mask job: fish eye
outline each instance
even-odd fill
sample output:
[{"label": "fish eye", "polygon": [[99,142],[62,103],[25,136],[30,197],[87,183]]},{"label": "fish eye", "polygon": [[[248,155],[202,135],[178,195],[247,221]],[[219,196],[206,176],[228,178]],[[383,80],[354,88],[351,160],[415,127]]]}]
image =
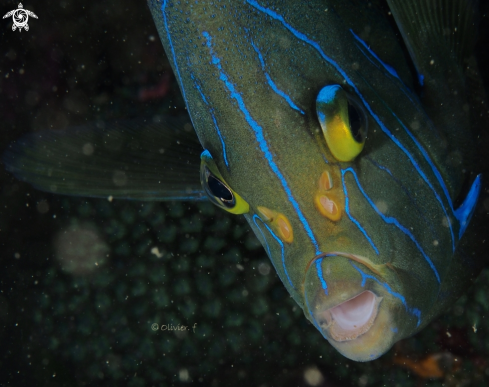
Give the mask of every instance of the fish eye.
[{"label": "fish eye", "polygon": [[200,174],[202,186],[206,194],[212,203],[221,208],[233,214],[243,214],[249,212],[249,204],[243,199],[226,184],[224,180],[219,174],[217,168],[208,151],[204,151],[201,156],[201,169]]},{"label": "fish eye", "polygon": [[365,115],[363,111],[361,111],[357,104],[350,99],[348,102],[348,110],[349,122],[350,130],[354,140],[360,143],[364,143],[366,136],[366,126]]},{"label": "fish eye", "polygon": [[367,122],[366,113],[359,103],[338,85],[330,85],[323,88],[319,93],[316,102],[316,109],[321,127],[328,147],[333,155],[337,160],[345,162],[354,160],[363,149],[365,143],[367,132]]},{"label": "fish eye", "polygon": [[203,187],[206,189],[206,193],[210,196],[212,196],[221,202],[225,207],[230,208],[235,207],[235,199],[233,194],[231,190],[215,176],[209,171],[207,167],[203,167],[205,168],[205,174],[207,178],[207,185]]}]

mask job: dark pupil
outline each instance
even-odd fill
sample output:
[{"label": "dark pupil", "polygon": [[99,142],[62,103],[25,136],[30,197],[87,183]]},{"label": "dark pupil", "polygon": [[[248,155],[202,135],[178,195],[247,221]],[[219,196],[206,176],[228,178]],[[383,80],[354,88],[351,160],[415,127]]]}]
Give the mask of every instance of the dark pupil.
[{"label": "dark pupil", "polygon": [[357,142],[361,142],[364,140],[363,137],[362,129],[363,125],[362,118],[357,108],[350,103],[348,103],[348,112],[350,124],[350,129],[352,134],[354,138]]},{"label": "dark pupil", "polygon": [[231,191],[219,180],[212,175],[209,175],[207,180],[209,189],[214,196],[220,199],[224,202],[231,202],[233,199],[233,195]]}]

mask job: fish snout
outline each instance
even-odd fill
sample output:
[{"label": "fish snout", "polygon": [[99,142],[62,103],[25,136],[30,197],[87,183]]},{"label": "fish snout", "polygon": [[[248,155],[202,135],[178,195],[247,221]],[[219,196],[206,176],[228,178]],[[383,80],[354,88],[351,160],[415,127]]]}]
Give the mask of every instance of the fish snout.
[{"label": "fish snout", "polygon": [[351,261],[344,256],[340,256],[333,254],[322,254],[314,258],[308,267],[304,282],[304,294],[307,311],[305,311],[306,316],[335,348],[346,357],[356,361],[368,361],[379,357],[391,347],[398,332],[395,326],[390,300],[381,287],[374,281],[367,281],[364,275],[355,269]]}]

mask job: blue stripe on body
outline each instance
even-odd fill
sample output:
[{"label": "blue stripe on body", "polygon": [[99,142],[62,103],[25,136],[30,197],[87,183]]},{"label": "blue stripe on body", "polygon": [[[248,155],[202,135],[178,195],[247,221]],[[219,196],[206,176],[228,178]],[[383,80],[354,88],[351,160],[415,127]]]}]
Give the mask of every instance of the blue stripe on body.
[{"label": "blue stripe on body", "polygon": [[[418,141],[402,122],[399,119],[391,109],[384,104],[391,112],[404,129],[420,151],[424,158],[429,164],[443,191],[453,213],[454,211],[452,201],[448,193],[445,183],[442,178],[441,175],[425,150]],[[362,44],[375,59],[394,77],[401,81],[405,89],[406,87],[399,77],[396,71],[390,66],[386,64],[367,46],[365,42],[361,39],[351,30],[350,31],[355,39]],[[429,182],[425,178],[425,180],[435,194],[436,198],[443,210],[447,219],[450,229],[452,244],[452,251],[455,252],[455,240],[451,223],[451,221],[441,199]],[[400,90],[412,101],[412,100],[405,90]],[[370,59],[366,55],[366,59]]]},{"label": "blue stripe on body", "polygon": [[[437,180],[442,188],[451,210],[454,214],[453,204],[444,181],[440,173],[432,161],[424,148],[402,122],[393,111],[389,109],[393,115],[409,136],[415,144],[423,156],[430,166]],[[442,200],[431,184],[427,180],[423,173],[423,178],[427,183],[434,193],[436,198],[440,205],[443,211],[448,222],[449,227],[451,235],[452,243],[452,251],[455,252],[455,239],[451,220],[442,202]]]},{"label": "blue stripe on body", "polygon": [[356,219],[351,215],[349,207],[349,198],[344,179],[344,175],[342,173],[342,182],[343,190],[345,197],[345,211],[350,220],[356,225],[368,241],[376,253],[378,255],[379,255],[379,251],[370,237],[366,231]]},{"label": "blue stripe on body", "polygon": [[423,86],[424,86],[424,75],[418,73],[418,80],[420,85]]},{"label": "blue stripe on body", "polygon": [[214,109],[211,107],[201,89],[201,87],[197,82],[193,74],[191,72],[190,74],[191,78],[194,82],[195,88],[197,89],[201,96],[204,102],[208,107],[216,129],[218,135],[221,143],[225,164],[228,170],[229,170],[229,164],[227,159],[226,148],[225,142],[223,137],[218,126],[216,119],[213,113]]},{"label": "blue stripe on body", "polygon": [[[411,102],[418,112],[420,111],[418,104],[415,103],[411,96],[411,89],[407,87],[401,79],[397,75],[393,75],[389,72],[391,76],[399,80],[401,82],[396,82],[396,84],[399,89]],[[379,71],[382,71],[380,67],[368,56],[363,48],[356,42],[356,46],[369,62],[373,64]],[[384,68],[388,71],[385,64],[367,47],[368,52],[382,64]],[[433,132],[434,127],[430,122],[430,128]],[[390,65],[389,67],[393,69]],[[362,44],[365,45],[365,43]]]},{"label": "blue stripe on body", "polygon": [[419,243],[408,229],[399,223],[399,222],[396,218],[386,216],[380,211],[378,209],[370,198],[365,192],[362,187],[359,181],[355,171],[350,167],[341,170],[343,182],[344,180],[344,175],[348,172],[352,173],[353,177],[354,177],[357,184],[358,188],[370,205],[385,222],[389,224],[393,224],[407,236],[411,239],[411,240],[416,246],[420,252],[424,257],[433,271],[437,279],[438,283],[440,283],[440,278],[437,270],[433,263],[429,257],[424,251]]},{"label": "blue stripe on body", "polygon": [[354,33],[352,29],[350,29],[350,31],[356,40],[365,47],[372,56],[377,59],[377,60],[392,76],[396,78],[402,82],[397,73],[395,69],[391,66],[385,63],[369,48],[367,44]]},{"label": "blue stripe on body", "polygon": [[[451,210],[454,211],[453,209],[452,202],[440,173],[423,147],[397,116],[383,100],[381,100],[383,105],[385,106],[403,128],[421,153],[426,162],[430,165],[431,169],[442,188]],[[406,153],[411,162],[416,168],[418,172],[433,193],[444,213],[450,230],[452,246],[452,251],[455,252],[455,239],[451,220],[440,196],[419,166],[411,155]],[[374,90],[365,79],[360,74],[360,76],[371,89]],[[408,94],[402,90],[408,97],[412,101]]]},{"label": "blue stripe on body", "polygon": [[364,287],[367,279],[373,280],[383,287],[388,293],[400,300],[408,312],[414,315],[417,319],[417,326],[419,326],[421,322],[421,311],[417,308],[413,308],[408,306],[406,302],[405,297],[399,293],[393,291],[390,286],[386,283],[379,281],[375,276],[369,275],[365,273],[358,267],[350,261],[350,264],[359,272],[362,277],[362,281],[361,286]]},{"label": "blue stripe on body", "polygon": [[407,189],[399,179],[393,175],[393,174],[388,168],[381,165],[368,156],[364,158],[367,160],[379,169],[384,171],[388,173],[394,181],[398,184],[414,205],[416,211],[419,215],[426,222],[430,229],[434,238],[439,240],[439,236],[433,226],[432,222],[428,219],[426,217],[422,211],[421,211],[416,203],[416,199],[412,197]]},{"label": "blue stripe on body", "polygon": [[[374,112],[356,86],[341,67],[324,53],[317,42],[311,40],[304,34],[298,31],[285,21],[283,17],[275,12],[260,5],[254,0],[246,0],[248,4],[278,21],[295,36],[300,40],[312,46],[319,53],[321,57],[331,65],[343,76],[345,80],[353,89],[358,96],[362,101],[364,105],[382,130],[398,147],[408,158],[423,179],[428,185],[440,203],[440,204],[445,212],[443,203],[416,161],[410,153],[388,129]],[[452,242],[453,240],[453,232],[451,222],[449,222],[450,229],[452,234]],[[430,159],[426,160],[432,165],[433,164]]]},{"label": "blue stripe on body", "polygon": [[455,211],[455,215],[460,222],[459,238],[461,238],[467,227],[470,222],[472,216],[480,193],[481,187],[481,176],[483,175],[479,174],[474,181],[469,192],[461,206]]},{"label": "blue stripe on body", "polygon": [[258,141],[260,149],[263,153],[271,169],[279,179],[283,188],[285,191],[289,200],[293,206],[304,228],[316,250],[316,255],[319,255],[321,252],[313,233],[297,202],[293,196],[286,180],[273,159],[272,153],[271,153],[263,133],[263,129],[253,118],[246,107],[240,93],[236,91],[234,84],[230,82],[227,76],[223,71],[220,63],[220,59],[214,53],[211,40],[212,39],[209,33],[204,31],[202,34],[206,38],[208,47],[212,58],[212,63],[218,70],[220,75],[219,79],[223,81],[231,96],[231,98],[235,99],[241,112],[242,112],[246,120],[255,133],[256,140]]},{"label": "blue stripe on body", "polygon": [[268,83],[273,90],[279,95],[283,98],[284,98],[291,108],[298,111],[302,114],[304,115],[305,114],[303,110],[296,106],[289,96],[279,89],[277,87],[273,81],[270,76],[266,71],[265,63],[262,55],[258,48],[254,43],[255,42],[251,41],[251,44],[258,55],[261,65],[262,69],[264,73]]},{"label": "blue stripe on body", "polygon": [[172,54],[172,58],[174,63],[175,70],[176,70],[179,81],[180,86],[181,86],[183,97],[185,103],[188,111],[189,111],[188,105],[187,104],[187,100],[182,80],[180,73],[178,63],[177,65],[176,57],[169,30],[168,25],[167,17],[166,16],[165,9],[167,4],[167,0],[163,0],[161,7],[161,12],[163,17],[165,29],[171,50]]},{"label": "blue stripe on body", "polygon": [[257,224],[255,218],[259,219],[267,229],[275,240],[278,242],[281,247],[281,258],[283,266],[284,271],[287,278],[291,287],[295,290],[297,290],[295,286],[293,284],[288,273],[285,262],[284,246],[283,243],[263,221],[255,214],[254,216],[253,214],[253,220],[256,226],[257,226],[261,233],[264,238],[268,250],[269,256],[271,260],[276,272],[278,272],[274,264],[273,263],[272,255],[271,255],[268,243],[263,233],[260,228]]},{"label": "blue stripe on body", "polygon": [[[446,198],[455,217],[459,222],[460,229],[459,230],[459,238],[460,240],[470,220],[469,213],[472,214],[473,208],[474,208],[478,198],[480,190],[480,175],[477,176],[473,183],[469,192],[466,197],[463,204],[456,210],[455,210],[446,185],[439,171],[433,163],[429,160],[429,156],[423,147],[412,134],[397,116],[392,111],[392,113],[396,119],[411,138],[430,165],[439,183],[442,188]],[[446,215],[450,225],[451,223],[445,210],[445,215]],[[454,240],[452,228],[450,227],[452,234],[452,241]],[[453,251],[455,251],[455,247],[453,244]]]},{"label": "blue stripe on body", "polygon": [[[424,114],[426,113],[419,108],[419,100],[416,104],[412,97],[412,90],[404,84],[404,82],[398,77],[397,73],[394,68],[388,65],[381,61],[378,57],[358,36],[354,34],[352,30],[350,30],[357,40],[367,49],[371,56],[375,58],[379,62],[381,63],[386,70],[391,69],[395,72],[395,76],[390,71],[389,73],[400,81],[397,85],[400,91],[411,101],[418,112]],[[373,62],[373,61],[357,43],[356,45],[357,47],[366,58],[368,60],[378,69],[380,70],[379,66]],[[439,137],[436,131],[432,122],[428,121],[429,129],[434,132]]]}]

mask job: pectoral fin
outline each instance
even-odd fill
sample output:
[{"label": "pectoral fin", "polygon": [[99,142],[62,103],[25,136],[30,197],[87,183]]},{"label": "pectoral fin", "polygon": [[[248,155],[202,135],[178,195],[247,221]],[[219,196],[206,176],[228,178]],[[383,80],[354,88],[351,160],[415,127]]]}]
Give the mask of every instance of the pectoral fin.
[{"label": "pectoral fin", "polygon": [[77,196],[106,197],[141,200],[204,200],[205,196],[201,187],[199,173],[201,146],[188,118],[174,118],[168,117],[157,123],[141,120],[136,122],[101,125],[96,124],[73,128],[66,131],[48,131],[31,133],[11,144],[4,154],[3,159],[6,169],[20,179],[43,191]]}]

